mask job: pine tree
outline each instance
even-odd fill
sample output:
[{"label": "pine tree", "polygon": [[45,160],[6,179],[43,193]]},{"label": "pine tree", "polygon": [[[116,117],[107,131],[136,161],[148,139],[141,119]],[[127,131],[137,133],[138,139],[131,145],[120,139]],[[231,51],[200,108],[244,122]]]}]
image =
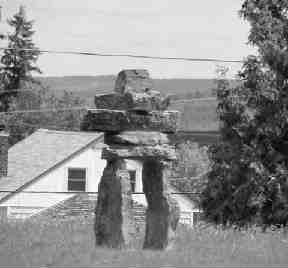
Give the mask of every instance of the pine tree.
[{"label": "pine tree", "polygon": [[40,53],[32,40],[34,32],[32,29],[33,25],[33,21],[27,20],[24,7],[22,5],[16,14],[7,22],[15,30],[10,34],[8,36],[8,49],[5,49],[1,60],[2,66],[0,69],[0,77],[1,105],[0,110],[5,111],[9,110],[9,103],[11,100],[11,96],[17,96],[17,90],[24,88],[30,83],[36,83],[32,76],[32,72],[41,73],[40,69],[36,66],[36,62]]},{"label": "pine tree", "polygon": [[218,112],[221,125],[221,141],[210,148],[210,155],[213,165],[208,175],[208,182],[202,196],[202,205],[207,218],[214,222],[224,224],[236,224],[241,226],[256,222],[266,225],[286,225],[288,221],[288,74],[288,1],[278,0],[245,0],[240,11],[240,15],[251,24],[249,43],[258,48],[259,56],[251,56],[246,59],[239,75],[242,84],[235,88],[231,88],[225,79],[219,80],[217,96],[219,101]]}]

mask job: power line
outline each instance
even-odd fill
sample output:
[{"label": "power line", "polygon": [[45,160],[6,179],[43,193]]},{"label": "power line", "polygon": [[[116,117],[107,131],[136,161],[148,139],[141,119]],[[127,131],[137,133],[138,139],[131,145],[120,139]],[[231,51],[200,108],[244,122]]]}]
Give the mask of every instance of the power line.
[{"label": "power line", "polygon": [[[16,190],[12,191],[6,190],[0,190],[0,193],[19,193],[40,194],[77,194],[98,194],[98,192],[94,191],[85,192],[73,191],[22,191]],[[169,193],[173,195],[182,194],[192,194],[199,195],[202,193],[198,192],[171,192]],[[134,193],[135,195],[146,194],[143,192],[132,192],[132,196]]]},{"label": "power line", "polygon": [[207,97],[205,98],[193,98],[189,99],[185,100],[187,99],[183,99],[175,100],[171,101],[171,104],[178,103],[189,103],[197,101],[215,101],[218,99],[215,97]]},{"label": "power line", "polygon": [[[4,112],[0,112],[0,115],[3,115],[8,114],[8,115],[12,114],[27,113],[46,112],[54,112],[63,111],[82,110],[92,109],[95,110],[104,110],[102,109],[98,109],[94,107],[80,106],[79,107],[63,108],[55,108],[39,109],[23,110],[19,110]],[[197,101],[216,100],[218,99],[214,98],[192,98],[194,99],[184,100],[176,100],[171,102],[171,104],[176,103],[189,103]]]},{"label": "power line", "polygon": [[92,56],[105,57],[118,57],[139,58],[145,59],[160,60],[169,60],[180,61],[201,62],[206,62],[227,63],[243,63],[243,61],[241,60],[230,60],[211,58],[202,58],[180,57],[172,57],[160,56],[140,55],[132,54],[128,53],[128,54],[107,53],[93,52],[73,51],[69,51],[49,50],[42,50],[18,48],[10,48],[0,47],[0,50],[29,51],[38,51],[41,53],[51,54],[76,55]]},{"label": "power line", "polygon": [[[80,107],[63,108],[54,108],[40,109],[22,110],[17,110],[9,112],[0,112],[0,116],[2,114],[10,114],[27,113],[46,112],[50,112],[49,111],[53,112],[64,111],[81,110],[85,110],[90,108],[92,107],[82,106],[78,106]],[[94,107],[93,109],[95,110]]]}]

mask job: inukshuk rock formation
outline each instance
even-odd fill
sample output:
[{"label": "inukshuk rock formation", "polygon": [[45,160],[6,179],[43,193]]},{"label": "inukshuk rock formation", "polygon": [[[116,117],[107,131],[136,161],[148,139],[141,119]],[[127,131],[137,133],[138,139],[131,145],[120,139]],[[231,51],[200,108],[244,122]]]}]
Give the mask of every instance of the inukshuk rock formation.
[{"label": "inukshuk rock formation", "polygon": [[135,234],[135,225],[133,221],[132,200],[132,192],[130,180],[125,160],[130,159],[142,160],[143,166],[142,178],[143,182],[143,190],[146,196],[148,207],[146,213],[146,224],[144,248],[155,249],[165,249],[173,236],[179,219],[179,209],[176,202],[172,199],[168,189],[169,163],[176,159],[175,149],[170,143],[167,134],[176,132],[180,114],[176,111],[164,111],[169,104],[169,98],[162,97],[160,93],[152,89],[152,82],[146,70],[125,70],[120,72],[115,84],[115,92],[111,94],[99,95],[95,96],[96,109],[89,109],[82,123],[82,130],[89,131],[105,131],[105,142],[108,146],[102,151],[102,158],[107,160],[107,165],[104,170],[98,190],[98,199],[95,214],[95,226],[96,244],[116,248],[121,248],[129,245]]}]

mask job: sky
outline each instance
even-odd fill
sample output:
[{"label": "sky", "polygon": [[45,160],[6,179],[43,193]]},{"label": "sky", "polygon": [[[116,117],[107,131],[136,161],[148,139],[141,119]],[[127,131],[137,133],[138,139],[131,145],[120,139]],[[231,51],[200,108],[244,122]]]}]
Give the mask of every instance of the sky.
[{"label": "sky", "polygon": [[[28,19],[34,20],[34,40],[39,49],[50,50],[60,50],[97,52],[108,53],[131,53],[141,55],[202,58],[217,58],[231,60],[241,60],[250,54],[254,54],[256,50],[247,45],[247,38],[249,30],[249,24],[239,17],[238,12],[241,7],[242,0],[117,0],[0,0],[2,8],[2,19],[0,31],[8,32],[12,30],[6,25],[6,19],[14,15],[18,10],[21,4],[25,6]],[[94,57],[95,56],[80,56],[43,54],[39,57],[38,64],[45,76],[96,75],[116,74],[123,69],[147,68],[153,78],[215,78],[218,64],[203,62],[165,61],[141,59]],[[220,64],[229,67],[228,77],[233,77],[241,67],[241,64]],[[1,46],[5,45],[1,40]]]}]

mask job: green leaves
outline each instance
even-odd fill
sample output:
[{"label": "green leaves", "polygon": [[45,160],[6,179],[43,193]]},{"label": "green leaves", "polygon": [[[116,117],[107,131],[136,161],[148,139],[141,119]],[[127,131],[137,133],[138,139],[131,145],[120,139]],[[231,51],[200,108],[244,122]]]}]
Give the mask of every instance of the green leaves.
[{"label": "green leaves", "polygon": [[210,158],[213,163],[211,172],[209,172],[206,187],[202,195],[202,205],[208,219],[217,223],[245,225],[255,222],[266,224],[288,224],[288,184],[287,180],[288,170],[288,54],[288,1],[276,0],[245,0],[240,11],[240,15],[251,24],[249,39],[250,44],[258,47],[259,56],[249,56],[245,61],[239,76],[242,83],[238,88],[232,88],[221,79],[218,83],[218,90],[217,94],[219,102],[218,113],[221,124],[221,130],[222,141],[210,148]]},{"label": "green leaves", "polygon": [[[4,54],[1,59],[2,66],[0,69],[0,86],[1,90],[6,91],[11,91],[11,96],[16,96],[17,94],[16,90],[21,89],[21,83],[29,81],[33,81],[32,74],[35,73],[41,73],[40,69],[35,65],[36,62],[40,53],[38,48],[33,43],[32,39],[34,32],[32,29],[33,25],[32,21],[27,21],[25,14],[24,9],[20,7],[19,12],[14,15],[12,19],[8,20],[8,24],[12,27],[14,31],[8,35],[8,49],[4,50]],[[0,102],[2,102],[2,111],[7,111],[9,108],[10,98],[0,98]],[[26,51],[22,49],[31,49],[31,51]]]}]

